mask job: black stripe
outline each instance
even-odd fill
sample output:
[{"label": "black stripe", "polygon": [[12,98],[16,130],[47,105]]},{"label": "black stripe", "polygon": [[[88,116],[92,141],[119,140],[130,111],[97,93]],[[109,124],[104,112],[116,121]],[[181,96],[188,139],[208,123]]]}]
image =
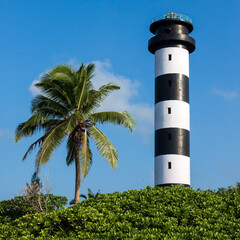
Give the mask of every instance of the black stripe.
[{"label": "black stripe", "polygon": [[184,101],[188,103],[189,103],[189,78],[186,76],[182,74],[165,74],[159,76],[155,78],[155,103],[157,103],[161,101],[170,100],[177,100]]},{"label": "black stripe", "polygon": [[155,54],[155,51],[162,47],[171,46],[174,44],[179,44],[184,46],[188,49],[189,53],[192,53],[195,49],[195,40],[191,37],[186,34],[170,33],[169,34],[165,34],[157,35],[151,38],[148,43],[148,50],[153,54]]},{"label": "black stripe", "polygon": [[155,157],[160,155],[171,154],[175,154],[179,155],[190,156],[189,143],[189,131],[185,129],[177,128],[162,128],[164,129],[159,129],[155,131]]},{"label": "black stripe", "polygon": [[185,187],[190,187],[190,185],[186,184],[170,183],[166,184],[159,184],[154,186],[161,187],[165,187],[175,185],[177,185]]}]

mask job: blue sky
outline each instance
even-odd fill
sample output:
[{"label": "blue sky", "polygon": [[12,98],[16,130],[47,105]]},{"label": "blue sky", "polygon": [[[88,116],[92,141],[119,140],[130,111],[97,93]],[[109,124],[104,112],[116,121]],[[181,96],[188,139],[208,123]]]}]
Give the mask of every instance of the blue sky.
[{"label": "blue sky", "polygon": [[[240,66],[239,49],[240,4],[238,0],[223,1],[191,0],[157,0],[130,0],[74,1],[68,0],[36,1],[18,0],[0,1],[0,29],[1,101],[0,122],[0,200],[9,199],[19,194],[26,183],[30,181],[34,168],[34,152],[23,163],[21,159],[28,147],[36,137],[21,140],[17,145],[13,142],[15,127],[30,116],[30,102],[36,92],[32,85],[42,73],[60,63],[65,63],[77,66],[82,62],[86,63],[95,62],[96,70],[95,84],[113,81],[122,86],[121,92],[105,101],[103,108],[110,108],[128,110],[136,119],[138,124],[136,129],[132,134],[122,127],[103,125],[101,128],[118,149],[120,161],[117,168],[114,172],[97,152],[93,142],[93,165],[81,189],[82,194],[89,188],[96,192],[100,189],[102,193],[144,188],[148,185],[153,186],[154,149],[153,144],[154,68],[154,56],[147,51],[148,41],[152,36],[149,30],[151,19],[172,11],[188,15],[193,19],[194,30],[192,34],[196,41],[196,50],[190,57],[191,148],[191,184],[193,188],[212,189],[233,185],[240,180],[240,97]],[[42,179],[48,177],[54,194],[67,196],[70,201],[74,194],[74,165],[67,167],[65,161],[66,152],[64,144],[56,151],[51,160],[41,170]]]}]

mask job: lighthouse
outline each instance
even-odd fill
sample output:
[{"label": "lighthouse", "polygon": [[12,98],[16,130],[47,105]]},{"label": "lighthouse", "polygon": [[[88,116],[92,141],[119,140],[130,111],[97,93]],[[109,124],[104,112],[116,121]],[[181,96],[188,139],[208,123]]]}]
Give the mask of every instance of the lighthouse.
[{"label": "lighthouse", "polygon": [[155,55],[155,186],[164,186],[175,185],[190,186],[190,116],[189,93],[189,54],[195,50],[195,40],[189,36],[193,29],[192,20],[188,17],[184,15],[171,12],[163,16],[163,18],[155,18],[150,25],[150,30],[155,36],[150,39],[148,43],[148,50]]}]

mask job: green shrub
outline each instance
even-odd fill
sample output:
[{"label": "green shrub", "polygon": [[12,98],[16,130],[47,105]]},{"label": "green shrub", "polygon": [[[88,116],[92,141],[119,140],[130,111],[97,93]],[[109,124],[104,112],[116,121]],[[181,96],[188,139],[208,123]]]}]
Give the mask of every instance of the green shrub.
[{"label": "green shrub", "polygon": [[179,186],[174,186],[165,188],[153,187],[155,188],[148,187],[142,190],[131,190],[121,193],[117,192],[112,194],[102,194],[100,199],[89,199],[78,204],[63,210],[57,210],[49,213],[26,215],[11,222],[0,226],[0,239],[90,239],[197,239],[240,239],[240,192],[238,188],[221,189],[217,192],[209,191],[196,191],[190,188],[186,188]]},{"label": "green shrub", "polygon": [[[5,200],[0,202],[0,223],[5,223],[14,220],[27,214],[29,214],[36,213],[40,211],[38,207],[34,204],[30,204],[27,200],[26,202],[26,196],[18,196],[10,200]],[[52,194],[41,194],[39,198],[41,200],[42,206],[41,206],[44,210],[45,212],[49,212],[53,211],[57,209],[63,209],[63,208],[67,203],[67,198],[65,197],[60,196],[56,196]]]}]

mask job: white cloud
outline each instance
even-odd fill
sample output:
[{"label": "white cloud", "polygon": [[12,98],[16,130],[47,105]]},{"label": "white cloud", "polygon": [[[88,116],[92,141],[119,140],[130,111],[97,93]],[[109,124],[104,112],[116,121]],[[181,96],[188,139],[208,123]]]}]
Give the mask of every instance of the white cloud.
[{"label": "white cloud", "polygon": [[[114,92],[114,94],[110,94],[105,100],[101,106],[100,110],[114,110],[118,111],[122,110],[127,111],[136,119],[137,125],[135,131],[143,135],[145,140],[147,140],[152,136],[153,132],[153,119],[154,113],[153,107],[146,103],[142,102],[137,102],[133,100],[139,93],[139,89],[141,86],[140,81],[132,80],[128,78],[111,72],[111,62],[107,60],[103,62],[99,61],[93,61],[96,67],[95,75],[93,79],[94,88],[98,88],[103,85],[107,83],[112,82],[120,86],[122,88]],[[40,80],[34,80],[29,88],[34,97],[39,93],[39,90],[33,85]],[[75,58],[69,61],[69,65],[79,66]]]},{"label": "white cloud", "polygon": [[213,91],[214,94],[219,96],[225,99],[230,100],[234,99],[238,97],[238,92],[236,91],[220,90],[216,88],[214,88]]},{"label": "white cloud", "polygon": [[154,121],[153,120],[154,113],[153,107],[146,103],[134,101],[134,97],[138,96],[140,86],[141,86],[140,82],[115,74],[111,72],[111,63],[108,61],[101,62],[99,61],[94,61],[96,68],[95,76],[93,79],[94,87],[97,88],[104,84],[112,82],[122,87],[120,89],[113,93],[115,94],[110,94],[105,100],[101,106],[100,110],[125,110],[129,112],[135,119],[137,123],[136,130],[134,130],[144,136],[144,139],[148,139],[152,136],[153,130],[153,125]]},{"label": "white cloud", "polygon": [[35,83],[39,82],[39,80],[34,80],[31,84],[29,88],[29,89],[33,96],[35,96],[39,94],[40,94],[40,93],[39,89],[35,86]]}]

